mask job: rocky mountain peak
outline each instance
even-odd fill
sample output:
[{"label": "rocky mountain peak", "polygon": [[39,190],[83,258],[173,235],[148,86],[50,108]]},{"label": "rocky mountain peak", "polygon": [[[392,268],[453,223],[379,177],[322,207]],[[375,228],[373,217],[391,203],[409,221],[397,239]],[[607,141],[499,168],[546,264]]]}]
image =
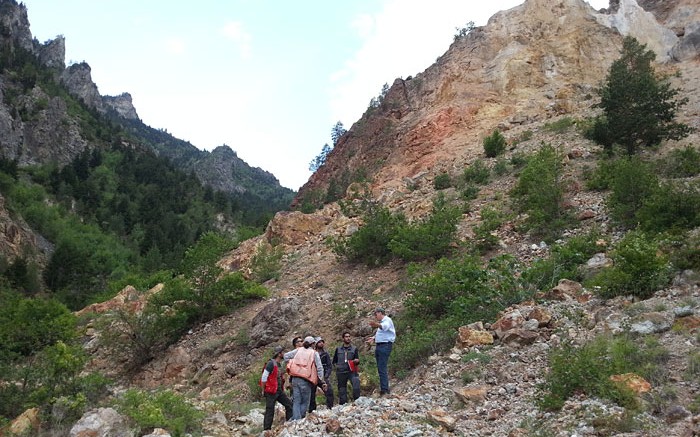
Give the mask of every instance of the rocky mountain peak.
[{"label": "rocky mountain peak", "polygon": [[62,35],[57,37],[42,44],[38,44],[35,48],[41,63],[47,67],[61,71],[65,69],[65,39]]},{"label": "rocky mountain peak", "polygon": [[29,29],[29,23],[26,6],[23,4],[18,4],[13,0],[0,0],[0,39],[4,46],[13,47],[19,47],[32,53],[34,45],[32,35]]}]

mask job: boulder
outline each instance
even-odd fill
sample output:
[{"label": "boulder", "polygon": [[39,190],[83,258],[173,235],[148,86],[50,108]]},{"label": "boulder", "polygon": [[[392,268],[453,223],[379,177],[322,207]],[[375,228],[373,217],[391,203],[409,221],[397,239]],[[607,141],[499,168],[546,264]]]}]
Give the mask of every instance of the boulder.
[{"label": "boulder", "polygon": [[298,319],[298,310],[300,306],[299,300],[295,298],[288,298],[284,299],[278,299],[265,306],[251,321],[250,342],[250,347],[258,347],[267,345],[288,334]]},{"label": "boulder", "polygon": [[135,437],[135,432],[129,429],[126,418],[122,416],[115,410],[111,408],[97,408],[99,409],[89,411],[83,415],[79,421],[74,424],[69,433],[69,437],[111,437],[115,436],[130,437]]}]

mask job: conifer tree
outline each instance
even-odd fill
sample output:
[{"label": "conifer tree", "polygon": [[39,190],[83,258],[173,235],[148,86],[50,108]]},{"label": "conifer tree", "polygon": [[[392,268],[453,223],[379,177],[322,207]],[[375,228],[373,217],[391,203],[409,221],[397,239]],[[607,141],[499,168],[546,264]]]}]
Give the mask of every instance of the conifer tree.
[{"label": "conifer tree", "polygon": [[692,129],[686,125],[675,121],[677,111],[688,102],[688,98],[677,98],[681,90],[671,87],[668,76],[657,74],[652,64],[656,56],[653,51],[646,49],[646,45],[641,44],[634,38],[629,36],[624,39],[621,57],[612,64],[600,93],[601,99],[600,105],[603,109],[604,115],[597,119],[591,134],[592,138],[611,152],[614,144],[622,145],[629,156],[635,154],[639,148],[653,146],[665,139],[680,139],[688,135]]}]

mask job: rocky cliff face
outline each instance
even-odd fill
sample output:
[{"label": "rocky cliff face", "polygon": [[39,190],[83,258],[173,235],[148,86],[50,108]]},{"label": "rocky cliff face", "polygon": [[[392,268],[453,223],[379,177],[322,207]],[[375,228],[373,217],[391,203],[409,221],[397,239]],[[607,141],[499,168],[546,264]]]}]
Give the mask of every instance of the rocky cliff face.
[{"label": "rocky cliff face", "polygon": [[[117,96],[102,96],[92,79],[90,65],[84,62],[65,67],[65,37],[59,36],[42,44],[31,36],[26,6],[13,0],[0,0],[0,46],[10,51],[23,51],[37,57],[40,63],[54,72],[56,80],[63,84],[73,96],[84,102],[86,106],[124,126],[159,154],[172,160],[186,171],[195,170],[204,183],[231,193],[256,192],[255,184],[262,185],[262,191],[273,192],[275,198],[284,198],[287,206],[292,191],[282,187],[274,176],[262,170],[251,168],[226,145],[212,153],[203,152],[190,144],[172,137],[166,133],[158,132],[141,123],[129,93],[123,93]],[[0,96],[20,95],[11,102],[4,98],[0,104],[0,143],[2,147],[2,156],[9,159],[17,159],[20,165],[27,165],[51,162],[61,165],[69,162],[78,154],[87,148],[95,146],[81,134],[80,121],[68,112],[67,104],[59,97],[49,96],[38,85],[27,92],[9,80],[1,80],[0,85]]]},{"label": "rocky cliff face", "polygon": [[[581,0],[528,0],[521,5],[493,16],[486,27],[475,29],[465,37],[457,39],[446,53],[433,65],[415,77],[396,80],[378,108],[370,108],[338,143],[323,165],[301,189],[294,203],[299,204],[308,193],[315,191],[325,192],[333,179],[338,180],[343,173],[365,173],[373,175],[372,188],[376,195],[402,189],[416,178],[446,170],[445,164],[458,169],[480,153],[480,139],[496,128],[503,130],[561,114],[585,110],[591,106],[591,95],[605,75],[609,66],[619,55],[622,36],[633,35],[654,50],[661,61],[697,59],[698,53],[695,32],[698,22],[696,0],[657,2],[651,12],[643,10],[635,0],[622,0],[608,12],[600,13]],[[656,10],[661,16],[659,21],[653,14]]]}]

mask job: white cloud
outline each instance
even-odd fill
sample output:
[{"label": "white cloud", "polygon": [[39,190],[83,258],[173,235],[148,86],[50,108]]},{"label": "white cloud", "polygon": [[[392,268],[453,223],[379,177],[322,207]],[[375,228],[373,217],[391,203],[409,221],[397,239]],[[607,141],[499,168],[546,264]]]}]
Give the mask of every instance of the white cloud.
[{"label": "white cloud", "polygon": [[236,45],[242,58],[249,58],[251,53],[251,49],[252,35],[245,30],[242,22],[233,21],[227,23],[221,30],[222,34],[227,38],[233,41]]}]

